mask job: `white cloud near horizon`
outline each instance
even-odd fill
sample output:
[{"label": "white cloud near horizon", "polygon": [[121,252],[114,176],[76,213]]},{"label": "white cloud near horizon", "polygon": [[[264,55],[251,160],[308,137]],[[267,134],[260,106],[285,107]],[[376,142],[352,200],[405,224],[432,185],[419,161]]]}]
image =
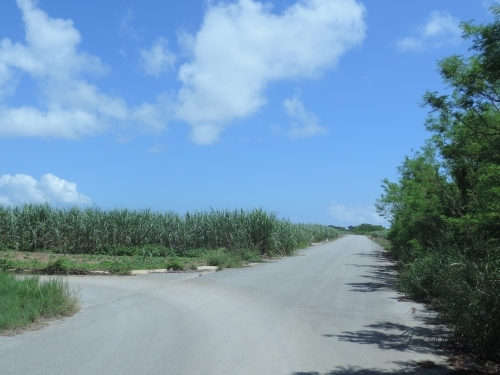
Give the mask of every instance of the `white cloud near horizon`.
[{"label": "white cloud near horizon", "polygon": [[82,204],[90,204],[92,199],[78,192],[76,184],[60,178],[50,173],[41,176],[40,182],[28,175],[22,174],[11,175],[7,174],[0,176],[0,204],[7,205],[14,205],[28,203],[43,203]]},{"label": "white cloud near horizon", "polygon": [[150,49],[140,49],[141,61],[141,66],[146,74],[152,75],[158,78],[162,74],[174,69],[177,56],[168,49],[168,40],[162,37],[158,37],[153,43]]},{"label": "white cloud near horizon", "polygon": [[304,138],[328,133],[328,129],[319,125],[317,117],[314,113],[307,111],[304,106],[297,93],[291,98],[287,99],[283,102],[283,106],[287,115],[289,116],[292,122],[291,127],[288,134],[292,139]]},{"label": "white cloud near horizon", "polygon": [[333,201],[328,208],[328,214],[337,220],[337,223],[342,226],[355,225],[366,223],[370,224],[388,226],[388,222],[382,217],[378,215],[373,205],[367,206],[360,205],[348,207]]},{"label": "white cloud near horizon", "polygon": [[[17,0],[17,4],[21,11],[25,30],[25,43],[14,43],[6,37],[0,41],[0,136],[54,137],[70,139],[77,139],[87,136],[102,133],[114,125],[137,123],[142,130],[157,131],[164,129],[167,119],[167,103],[160,95],[156,104],[145,103],[132,108],[121,98],[103,94],[97,86],[87,81],[83,76],[107,74],[108,69],[97,57],[79,50],[81,35],[70,20],[49,17],[46,13],[38,8],[34,0]],[[14,94],[16,85],[21,75],[27,75],[36,82],[38,88],[37,95],[40,103],[36,106],[27,105],[18,107],[10,107],[2,100],[7,96]]]},{"label": "white cloud near horizon", "polygon": [[425,23],[418,28],[416,36],[411,36],[400,39],[397,43],[397,46],[400,51],[421,51],[430,48],[438,48],[451,45],[455,45],[460,44],[462,32],[459,26],[460,20],[446,11],[433,11],[428,18]]},{"label": "white cloud near horizon", "polygon": [[249,0],[240,0],[236,2],[224,2],[210,3],[199,31],[194,35],[180,34],[179,41],[192,59],[180,67],[178,77],[182,84],[178,97],[176,112],[177,118],[186,121],[192,128],[191,138],[197,144],[210,144],[218,140],[220,134],[232,121],[248,117],[266,104],[265,90],[270,82],[293,79],[317,77],[325,70],[336,66],[340,57],[349,49],[361,43],[365,36],[366,25],[364,21],[365,7],[355,0],[299,0],[279,14],[272,13],[272,4]]}]

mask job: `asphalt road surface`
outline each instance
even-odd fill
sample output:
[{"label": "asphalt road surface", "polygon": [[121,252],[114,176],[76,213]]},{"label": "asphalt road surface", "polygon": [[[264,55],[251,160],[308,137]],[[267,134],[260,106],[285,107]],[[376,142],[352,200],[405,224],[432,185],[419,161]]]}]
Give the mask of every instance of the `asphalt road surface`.
[{"label": "asphalt road surface", "polygon": [[[216,374],[302,375],[333,374],[367,375],[408,373],[413,374],[443,373],[446,356],[438,348],[443,332],[437,327],[425,323],[432,316],[422,305],[402,300],[391,287],[394,282],[394,273],[379,246],[364,236],[346,236],[338,240],[301,251],[298,255],[242,269],[231,269],[201,275],[197,273],[153,274],[124,277],[101,276],[68,278],[71,285],[80,288],[83,309],[72,317],[50,323],[48,327],[11,337],[0,336],[0,373],[4,375],[19,374],[167,374],[179,375]],[[433,363],[442,365],[431,369],[420,366]]]}]

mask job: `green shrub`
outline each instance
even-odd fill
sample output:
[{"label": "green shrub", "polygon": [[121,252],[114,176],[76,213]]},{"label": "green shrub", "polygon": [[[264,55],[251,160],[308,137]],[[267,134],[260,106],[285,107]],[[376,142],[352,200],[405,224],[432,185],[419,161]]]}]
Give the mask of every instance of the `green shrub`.
[{"label": "green shrub", "polygon": [[220,269],[225,268],[233,268],[242,266],[241,258],[237,254],[229,252],[225,248],[221,248],[215,250],[207,251],[206,256],[206,261],[207,265],[212,266],[216,266]]},{"label": "green shrub", "polygon": [[387,237],[391,243],[391,251],[403,267],[398,285],[410,296],[430,302],[438,307],[444,322],[453,328],[453,342],[473,354],[500,360],[500,120],[500,108],[497,104],[500,87],[500,4],[490,7],[494,20],[487,24],[460,23],[464,39],[471,41],[468,56],[453,55],[438,61],[438,70],[447,88],[445,94],[429,90],[423,97],[423,105],[431,109],[425,127],[432,134],[420,151],[405,159],[399,169],[398,182],[383,181],[384,193],[377,202],[376,209],[392,223]]},{"label": "green shrub", "polygon": [[368,235],[374,238],[382,238],[386,239],[388,236],[389,231],[386,229],[382,230],[373,231],[369,232]]},{"label": "green shrub", "polygon": [[111,273],[111,274],[120,275],[130,275],[130,272],[134,269],[133,264],[125,262],[118,262],[104,261],[106,262],[101,262],[100,267],[105,270]]},{"label": "green shrub", "polygon": [[40,270],[41,272],[42,273],[50,275],[66,275],[70,273],[71,267],[69,263],[66,259],[62,258],[59,258],[55,260],[48,263],[46,267]]},{"label": "green shrub", "polygon": [[240,254],[239,252],[241,258],[243,261],[251,263],[255,263],[262,262],[262,259],[256,251],[248,250],[241,250]]},{"label": "green shrub", "polygon": [[440,309],[442,316],[455,330],[455,338],[464,349],[486,353],[494,357],[500,349],[500,292],[500,268],[496,259],[490,256],[483,259],[470,259],[468,255],[445,252],[441,253],[433,252],[404,266],[399,278],[399,284],[402,290],[409,296],[425,302],[431,303]]},{"label": "green shrub", "polygon": [[165,268],[174,270],[179,271],[181,271],[185,269],[185,266],[179,260],[175,259],[174,259],[167,263]]},{"label": "green shrub", "polygon": [[431,302],[436,296],[437,287],[440,281],[439,279],[442,265],[441,260],[436,254],[428,254],[409,263],[403,266],[399,279],[399,285],[402,291],[407,295],[421,301]]},{"label": "green shrub", "polygon": [[68,284],[59,279],[51,279],[41,283],[38,277],[28,277],[20,278],[4,272],[0,272],[0,331],[19,328],[35,322],[41,318],[49,318],[72,315],[78,310],[78,299],[75,293],[69,288]]},{"label": "green shrub", "polygon": [[13,262],[7,259],[0,259],[0,271],[5,271],[9,270],[16,267],[13,266]]},{"label": "green shrub", "polygon": [[350,228],[350,232],[352,232],[358,234],[369,234],[373,232],[381,231],[385,231],[386,230],[383,226],[364,223],[354,227]]}]

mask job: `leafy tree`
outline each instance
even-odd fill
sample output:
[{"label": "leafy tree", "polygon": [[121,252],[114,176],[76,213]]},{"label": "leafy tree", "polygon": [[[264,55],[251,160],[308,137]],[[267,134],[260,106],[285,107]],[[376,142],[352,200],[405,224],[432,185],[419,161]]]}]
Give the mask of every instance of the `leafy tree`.
[{"label": "leafy tree", "polygon": [[381,231],[385,230],[386,229],[382,226],[380,225],[376,225],[364,223],[357,226],[354,226],[350,227],[350,231],[351,231],[358,234],[369,234],[370,232]]},{"label": "leafy tree", "polygon": [[402,269],[400,285],[407,294],[432,302],[441,307],[442,314],[454,328],[456,341],[473,350],[500,359],[500,257],[500,5],[491,8],[495,21],[486,25],[476,25],[471,22],[461,23],[464,39],[471,42],[471,57],[453,55],[438,62],[439,72],[452,93],[442,95],[437,92],[427,92],[423,98],[423,105],[431,110],[425,125],[432,135],[420,152],[405,159],[399,170],[400,177],[398,182],[383,181],[384,195],[376,202],[377,210],[391,222],[390,237],[394,253],[400,261]]},{"label": "leafy tree", "polygon": [[427,129],[434,133],[432,139],[444,161],[447,173],[456,186],[458,195],[454,197],[460,219],[454,222],[465,230],[479,230],[481,236],[486,233],[498,239],[500,235],[500,188],[500,5],[491,8],[496,20],[492,24],[475,26],[471,22],[461,23],[465,38],[472,41],[471,51],[475,52],[471,57],[451,56],[439,62],[440,72],[444,80],[453,90],[452,95],[440,95],[435,92],[428,92],[424,97],[424,104],[430,107],[434,115],[426,122]]}]

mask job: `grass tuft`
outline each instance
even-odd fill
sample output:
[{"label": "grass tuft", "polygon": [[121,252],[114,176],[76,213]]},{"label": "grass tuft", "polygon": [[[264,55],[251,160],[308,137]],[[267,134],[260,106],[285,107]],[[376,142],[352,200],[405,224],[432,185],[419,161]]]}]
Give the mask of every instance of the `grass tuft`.
[{"label": "grass tuft", "polygon": [[77,296],[62,279],[56,278],[41,282],[38,276],[19,277],[0,271],[0,332],[8,330],[15,330],[29,325],[35,323],[41,319],[47,319],[65,316],[69,316],[77,312],[79,308]]},{"label": "grass tuft", "polygon": [[179,260],[175,258],[174,258],[166,264],[166,269],[170,269],[176,271],[182,271],[185,269],[185,265]]},{"label": "grass tuft", "polygon": [[242,266],[242,258],[237,253],[229,252],[224,248],[214,250],[208,251],[206,254],[206,262],[208,266],[216,266],[220,269],[227,268],[237,268]]},{"label": "grass tuft", "polygon": [[71,267],[67,260],[63,258],[59,258],[55,260],[50,262],[49,262],[45,268],[41,269],[41,273],[47,274],[50,275],[68,275],[70,271]]}]

